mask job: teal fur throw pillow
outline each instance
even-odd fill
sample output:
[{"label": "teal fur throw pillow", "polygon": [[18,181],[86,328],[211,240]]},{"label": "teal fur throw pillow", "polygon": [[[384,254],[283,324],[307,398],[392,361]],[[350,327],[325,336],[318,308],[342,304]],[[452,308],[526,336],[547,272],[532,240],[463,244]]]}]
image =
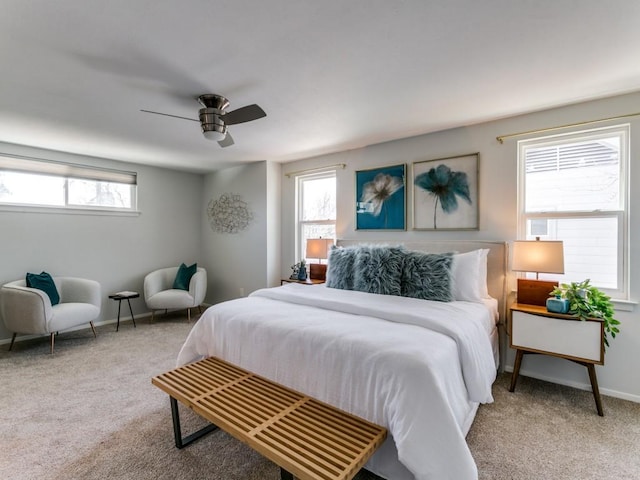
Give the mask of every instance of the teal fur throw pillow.
[{"label": "teal fur throw pillow", "polygon": [[443,254],[431,254],[412,251],[406,253],[402,273],[402,296],[430,300],[445,302],[449,302],[453,300],[451,273],[453,261],[453,254],[449,253]]},{"label": "teal fur throw pillow", "polygon": [[354,290],[379,294],[401,296],[401,280],[404,256],[406,255],[406,251],[404,247],[374,246],[362,246],[356,255],[354,281]]},{"label": "teal fur throw pillow", "polygon": [[345,248],[333,246],[329,253],[327,272],[326,275],[326,287],[349,290],[353,290],[354,286],[354,266],[358,248],[350,247]]},{"label": "teal fur throw pillow", "polygon": [[182,263],[179,268],[175,279],[173,285],[173,289],[189,290],[189,286],[191,278],[197,271],[197,262],[188,267],[183,263]]},{"label": "teal fur throw pillow", "polygon": [[55,284],[50,274],[44,271],[40,274],[26,273],[26,283],[27,287],[38,289],[44,291],[49,296],[52,306],[60,303],[60,297]]}]

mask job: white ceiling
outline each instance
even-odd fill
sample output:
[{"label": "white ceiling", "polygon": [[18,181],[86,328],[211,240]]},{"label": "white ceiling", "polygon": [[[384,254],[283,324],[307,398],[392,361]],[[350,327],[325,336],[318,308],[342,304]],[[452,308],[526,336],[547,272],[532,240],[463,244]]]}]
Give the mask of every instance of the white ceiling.
[{"label": "white ceiling", "polygon": [[[254,160],[286,161],[334,152],[610,95],[640,90],[640,3],[636,0],[431,0],[232,0],[2,0],[0,20],[0,141],[132,162],[201,172]],[[268,113],[266,118],[229,127],[236,145],[224,149],[203,137],[198,123],[139,112],[141,108],[197,119],[198,94],[219,93],[231,100],[230,110],[256,102]]]}]

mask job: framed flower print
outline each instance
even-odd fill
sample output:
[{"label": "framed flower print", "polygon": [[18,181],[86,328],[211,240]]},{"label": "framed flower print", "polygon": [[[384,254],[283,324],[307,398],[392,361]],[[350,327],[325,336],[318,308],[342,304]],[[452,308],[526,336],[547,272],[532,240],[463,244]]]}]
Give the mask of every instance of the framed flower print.
[{"label": "framed flower print", "polygon": [[478,185],[479,153],[412,163],[413,204],[413,230],[479,230]]},{"label": "framed flower print", "polygon": [[406,164],[391,166],[366,170],[356,171],[356,230],[406,230]]}]

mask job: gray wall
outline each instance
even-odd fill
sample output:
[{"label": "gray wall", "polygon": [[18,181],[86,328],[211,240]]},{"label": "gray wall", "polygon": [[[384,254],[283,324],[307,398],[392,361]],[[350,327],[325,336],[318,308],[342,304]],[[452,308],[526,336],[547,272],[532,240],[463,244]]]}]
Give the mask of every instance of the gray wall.
[{"label": "gray wall", "polygon": [[[0,144],[0,153],[24,155],[41,158],[138,172],[138,206],[140,214],[135,216],[101,215],[58,213],[28,213],[0,210],[0,284],[23,278],[28,271],[38,273],[43,270],[55,275],[78,276],[97,280],[102,285],[103,307],[99,321],[112,320],[117,316],[117,302],[107,298],[109,294],[121,290],[133,290],[142,293],[142,285],[145,274],[157,268],[192,262],[201,263],[201,223],[203,176],[169,170],[122,163],[108,160],[53,152],[7,144]],[[147,311],[142,298],[131,301],[135,315]],[[0,322],[0,340],[11,336]]]},{"label": "gray wall", "polygon": [[280,198],[279,191],[280,165],[263,161],[226,169],[206,175],[203,196],[203,204],[208,205],[211,200],[217,200],[223,193],[240,195],[241,200],[247,203],[253,215],[253,219],[247,229],[234,234],[216,232],[210,227],[205,210],[202,219],[202,246],[203,256],[208,275],[208,299],[212,304],[246,295],[259,288],[276,285],[279,274],[280,236],[279,213]]},{"label": "gray wall", "polygon": [[[640,93],[570,106],[518,117],[430,134],[286,164],[283,173],[346,162],[346,169],[337,171],[337,237],[342,239],[415,241],[420,240],[471,239],[513,241],[517,234],[517,140],[508,140],[502,145],[495,138],[500,135],[604,118],[636,112],[640,103]],[[435,159],[480,151],[479,197],[480,215],[480,231],[447,231],[431,232],[410,230],[412,213],[410,194],[407,201],[408,232],[355,231],[354,194],[355,185],[354,174],[356,170],[403,163],[407,163],[409,173],[412,162]],[[605,366],[596,368],[603,393],[640,401],[640,377],[635,371],[640,350],[640,318],[635,304],[618,304],[617,318],[622,321],[621,334],[614,340],[606,354]],[[630,293],[633,300],[640,300],[640,212],[634,207],[640,204],[640,170],[637,166],[640,149],[640,116],[626,119],[631,125],[630,210]],[[537,355],[524,360],[522,374],[590,389],[586,369],[569,361]],[[282,251],[281,270],[283,274],[290,272],[289,266],[294,263],[294,231],[295,179],[284,178],[282,186]],[[514,355],[509,351],[506,368],[512,369]]]}]

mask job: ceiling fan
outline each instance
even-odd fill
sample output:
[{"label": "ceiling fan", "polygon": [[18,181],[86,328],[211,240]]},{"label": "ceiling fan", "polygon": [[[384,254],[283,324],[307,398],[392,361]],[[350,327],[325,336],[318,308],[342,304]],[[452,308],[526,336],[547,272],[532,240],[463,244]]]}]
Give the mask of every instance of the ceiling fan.
[{"label": "ceiling fan", "polygon": [[140,110],[143,112],[161,115],[193,121],[200,122],[204,137],[208,139],[217,141],[221,147],[227,147],[235,144],[227,129],[228,125],[243,123],[259,119],[266,116],[264,110],[256,104],[248,105],[226,113],[225,110],[229,105],[229,101],[223,96],[214,94],[203,94],[198,97],[198,102],[204,107],[199,110],[199,120],[170,114],[146,110]]}]

